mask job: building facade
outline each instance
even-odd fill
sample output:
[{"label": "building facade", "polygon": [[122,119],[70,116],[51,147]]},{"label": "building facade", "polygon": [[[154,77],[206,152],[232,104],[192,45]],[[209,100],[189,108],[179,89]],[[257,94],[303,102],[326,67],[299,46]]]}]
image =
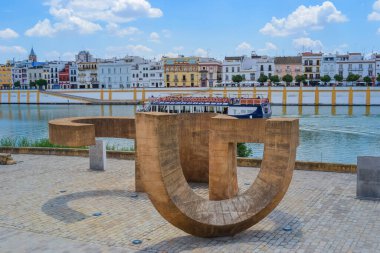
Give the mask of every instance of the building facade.
[{"label": "building facade", "polygon": [[337,68],[337,62],[336,64],[337,59],[337,55],[331,54],[326,54],[328,55],[323,55],[321,63],[320,74],[321,72],[321,77],[328,75],[331,79],[332,80],[334,80],[334,77],[337,73],[338,75]]},{"label": "building facade", "polygon": [[274,59],[273,57],[263,56],[259,58],[258,58],[256,62],[256,75],[255,75],[257,78],[263,75],[267,76],[269,78],[273,76],[275,72],[275,66]]},{"label": "building facade", "polygon": [[198,70],[199,57],[181,57],[177,58],[163,58],[164,69],[165,75],[164,79],[167,87],[200,87],[200,74]]},{"label": "building facade", "polygon": [[360,53],[349,53],[345,55],[336,55],[337,74],[341,76],[346,80],[349,75],[352,74],[359,75],[361,80],[366,76],[370,77],[370,78],[374,79],[376,74],[376,60],[375,56],[370,59],[364,59],[364,56]]},{"label": "building facade", "polygon": [[48,63],[50,78],[48,81],[48,87],[51,89],[58,89],[60,88],[59,81],[59,73],[64,69],[67,62],[64,62],[59,61],[55,62],[50,62]]},{"label": "building facade", "polygon": [[164,73],[162,65],[162,62],[150,61],[145,61],[145,62],[138,64],[133,65],[131,71],[131,79],[132,87],[152,87],[150,88],[157,87],[155,88],[165,87],[164,79],[163,77]]},{"label": "building facade", "polygon": [[303,74],[302,67],[302,57],[300,56],[286,56],[284,57],[275,57],[274,60],[275,70],[274,75],[279,75],[280,79],[287,74],[292,76],[294,80],[297,75],[301,75]]},{"label": "building facade", "polygon": [[302,53],[302,63],[303,73],[310,84],[310,82],[318,82],[320,81],[321,73],[320,71],[322,58],[323,54],[321,53],[306,52]]},{"label": "building facade", "polygon": [[81,89],[90,88],[99,88],[98,73],[98,66],[99,62],[95,61],[96,62],[79,62],[78,65],[78,80],[77,78],[79,88]]},{"label": "building facade", "polygon": [[10,64],[9,63],[5,65],[0,65],[0,89],[9,89],[11,88],[13,84],[12,75],[12,68]]},{"label": "building facade", "polygon": [[70,79],[70,64],[68,63],[66,63],[63,69],[59,72],[58,77],[59,75],[59,85],[61,89],[67,89],[71,88]]},{"label": "building facade", "polygon": [[213,87],[221,83],[222,79],[222,64],[221,62],[211,58],[200,58],[198,70],[200,74],[200,86],[203,87]]}]

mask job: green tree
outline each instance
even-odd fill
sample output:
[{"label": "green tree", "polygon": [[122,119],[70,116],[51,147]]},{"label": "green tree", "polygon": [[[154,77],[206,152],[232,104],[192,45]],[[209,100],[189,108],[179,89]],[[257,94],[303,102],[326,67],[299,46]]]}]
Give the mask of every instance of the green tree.
[{"label": "green tree", "polygon": [[40,79],[36,81],[36,84],[40,90],[41,89],[44,87],[47,87],[47,81],[44,79]]},{"label": "green tree", "polygon": [[379,73],[376,79],[376,81],[380,82],[380,75]]},{"label": "green tree", "polygon": [[268,77],[264,74],[260,74],[260,77],[258,78],[258,82],[263,83],[267,81],[268,79]]},{"label": "green tree", "polygon": [[253,153],[251,148],[249,148],[246,144],[242,143],[238,143],[237,146],[237,153],[238,157],[249,157]]},{"label": "green tree", "polygon": [[321,77],[321,81],[325,83],[325,84],[331,81],[331,77],[329,75],[325,75]]},{"label": "green tree", "polygon": [[344,81],[343,80],[343,76],[336,74],[334,77],[335,81],[340,82]]},{"label": "green tree", "polygon": [[280,79],[278,75],[274,75],[268,78],[272,81],[270,82],[276,83],[280,82]]},{"label": "green tree", "polygon": [[287,74],[282,77],[282,81],[286,82],[288,84],[292,82],[293,81],[293,77],[291,75]]},{"label": "green tree", "polygon": [[36,83],[32,81],[30,81],[29,86],[30,87],[35,87],[36,85]]},{"label": "green tree", "polygon": [[21,84],[20,85],[20,81],[16,81],[13,85],[15,88],[19,88]]},{"label": "green tree", "polygon": [[240,75],[233,75],[232,77],[232,81],[236,83],[239,83],[243,81],[243,77]]},{"label": "green tree", "polygon": [[299,83],[307,81],[306,80],[306,79],[305,75],[297,75],[295,78],[296,82]]},{"label": "green tree", "polygon": [[363,79],[363,80],[366,84],[367,86],[369,82],[370,84],[372,82],[372,78],[368,76],[365,76]]},{"label": "green tree", "polygon": [[351,82],[355,82],[360,79],[360,75],[350,73],[350,74],[347,76],[346,81]]}]

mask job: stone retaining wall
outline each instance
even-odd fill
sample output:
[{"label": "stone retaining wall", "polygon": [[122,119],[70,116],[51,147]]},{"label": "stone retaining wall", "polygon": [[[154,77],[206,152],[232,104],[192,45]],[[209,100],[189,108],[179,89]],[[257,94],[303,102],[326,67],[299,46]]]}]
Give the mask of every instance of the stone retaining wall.
[{"label": "stone retaining wall", "polygon": [[[0,147],[0,153],[22,154],[45,155],[68,156],[72,156],[89,157],[89,151],[84,149],[76,149],[54,148],[18,148]],[[295,169],[300,170],[319,171],[326,172],[349,173],[356,173],[357,169],[357,166],[352,164],[344,164],[326,163],[314,162],[296,161]],[[134,160],[135,156],[135,152],[115,151],[107,151],[107,157],[110,158],[126,160]],[[237,163],[239,167],[261,167],[261,159],[245,158],[238,158]]]}]

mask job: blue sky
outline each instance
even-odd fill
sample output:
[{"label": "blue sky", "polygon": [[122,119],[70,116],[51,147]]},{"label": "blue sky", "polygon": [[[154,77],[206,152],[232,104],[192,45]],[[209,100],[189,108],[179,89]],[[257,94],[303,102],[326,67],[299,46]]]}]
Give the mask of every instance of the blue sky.
[{"label": "blue sky", "polygon": [[40,60],[51,60],[55,59],[72,60],[77,52],[84,49],[89,50],[97,57],[122,57],[126,55],[140,55],[149,58],[158,58],[163,55],[172,56],[177,54],[207,56],[221,59],[226,55],[235,55],[248,54],[253,50],[260,54],[276,56],[285,55],[294,55],[304,50],[331,52],[339,51],[344,52],[349,51],[369,54],[380,50],[380,0],[339,0],[325,1],[271,0],[261,1],[239,0],[63,0],[16,0],[3,2],[0,11],[0,64],[11,58],[18,60],[25,59],[33,46]]}]

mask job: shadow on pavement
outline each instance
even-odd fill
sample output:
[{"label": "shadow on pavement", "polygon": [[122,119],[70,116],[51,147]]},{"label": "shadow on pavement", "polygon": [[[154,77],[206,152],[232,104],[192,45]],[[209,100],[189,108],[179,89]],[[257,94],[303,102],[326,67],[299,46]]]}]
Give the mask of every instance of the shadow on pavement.
[{"label": "shadow on pavement", "polygon": [[107,196],[114,197],[130,197],[135,193],[124,190],[115,190],[111,191],[103,190],[101,191],[91,191],[75,193],[65,195],[54,198],[46,202],[41,208],[44,213],[49,216],[60,221],[64,222],[68,224],[77,222],[85,219],[91,217],[75,210],[74,210],[68,206],[69,202],[84,198],[99,197]]}]

